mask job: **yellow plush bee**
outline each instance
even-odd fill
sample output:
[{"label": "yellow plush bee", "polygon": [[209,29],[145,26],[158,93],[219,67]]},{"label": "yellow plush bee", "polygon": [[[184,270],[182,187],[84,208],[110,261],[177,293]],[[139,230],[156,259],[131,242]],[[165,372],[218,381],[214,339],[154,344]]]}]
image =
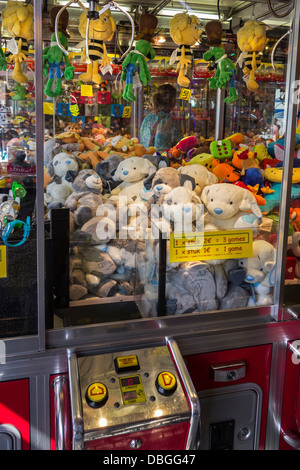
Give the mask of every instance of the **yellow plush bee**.
[{"label": "yellow plush bee", "polygon": [[266,24],[252,20],[245,23],[245,24],[237,33],[237,40],[238,46],[241,52],[238,62],[241,67],[243,66],[244,77],[247,87],[251,91],[256,91],[258,87],[255,77],[255,73],[260,65],[260,59],[257,53],[262,52],[267,44],[268,40],[266,36]]},{"label": "yellow plush bee", "polygon": [[195,45],[199,40],[202,32],[199,28],[199,19],[194,15],[189,15],[186,13],[178,13],[171,20],[169,25],[171,38],[179,47],[177,50],[178,54],[178,63],[176,69],[179,73],[178,80],[179,85],[183,87],[189,87],[190,81],[187,75],[188,70],[191,66],[193,56],[192,53],[191,46]]},{"label": "yellow plush bee", "polygon": [[[107,54],[106,46],[104,41],[108,41],[111,40],[116,29],[116,24],[114,18],[112,17],[110,9],[108,9],[101,14],[97,20],[90,20],[88,33],[89,43],[88,51],[84,48],[81,60],[87,63],[87,72],[78,77],[85,82],[92,81],[97,84],[101,84],[102,80],[98,70],[99,65],[105,67],[109,66],[111,62]],[[86,39],[87,31],[87,18],[86,13],[82,13],[80,18],[79,27],[79,31],[82,37]]]},{"label": "yellow plush bee", "polygon": [[28,55],[28,42],[34,38],[34,26],[33,22],[34,10],[32,4],[25,5],[21,2],[12,0],[13,1],[8,1],[6,6],[2,13],[3,23],[2,22],[3,27],[15,41],[15,46],[11,48],[11,53],[7,58],[7,62],[14,62],[14,69],[12,74],[12,78],[19,83],[27,83],[28,79],[22,70],[22,64]]}]

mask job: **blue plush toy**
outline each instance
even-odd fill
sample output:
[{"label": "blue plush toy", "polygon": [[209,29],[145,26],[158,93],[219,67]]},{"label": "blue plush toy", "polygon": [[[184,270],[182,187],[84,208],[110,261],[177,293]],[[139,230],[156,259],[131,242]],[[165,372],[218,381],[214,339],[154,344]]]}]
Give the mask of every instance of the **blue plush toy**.
[{"label": "blue plush toy", "polygon": [[[265,213],[269,213],[274,209],[280,205],[281,197],[282,184],[280,183],[272,183],[271,189],[275,191],[274,192],[269,194],[264,195],[264,196],[266,203],[262,208],[263,212]],[[300,185],[298,184],[292,184],[291,193],[291,200],[300,199]]]}]

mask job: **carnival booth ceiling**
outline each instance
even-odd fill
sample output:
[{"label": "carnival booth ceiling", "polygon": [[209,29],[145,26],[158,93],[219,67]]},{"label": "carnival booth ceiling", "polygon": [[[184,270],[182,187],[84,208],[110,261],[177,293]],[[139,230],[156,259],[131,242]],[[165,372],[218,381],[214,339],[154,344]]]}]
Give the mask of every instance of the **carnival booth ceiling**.
[{"label": "carnival booth ceiling", "polygon": [[[186,1],[182,0],[176,1],[165,0],[157,1],[141,0],[125,1],[123,0],[118,3],[129,12],[135,21],[138,22],[139,15],[144,12],[155,12],[159,20],[159,28],[165,29],[167,33],[170,18],[175,14],[184,10],[188,10],[199,17],[203,26],[208,20],[220,18],[224,24],[224,29],[231,29],[233,33],[240,27],[241,23],[246,21],[253,17],[267,22],[272,28],[289,24],[290,15],[280,18],[276,17],[271,14],[266,0],[257,0],[249,2],[236,0],[203,0],[200,2],[197,0]],[[69,25],[69,29],[75,42],[79,38],[78,27],[78,22],[81,10],[75,1],[68,9],[70,18]],[[65,0],[43,0],[45,34],[49,22],[49,18],[47,14],[53,5],[60,5],[65,6],[68,2]],[[272,0],[271,5],[278,14],[283,14],[291,8],[292,3],[288,0],[282,0],[276,1]],[[126,25],[126,16],[116,10],[114,14],[117,23]],[[90,4],[86,1],[82,1],[87,8]],[[0,1],[0,8],[2,3],[6,3],[7,2]]]}]

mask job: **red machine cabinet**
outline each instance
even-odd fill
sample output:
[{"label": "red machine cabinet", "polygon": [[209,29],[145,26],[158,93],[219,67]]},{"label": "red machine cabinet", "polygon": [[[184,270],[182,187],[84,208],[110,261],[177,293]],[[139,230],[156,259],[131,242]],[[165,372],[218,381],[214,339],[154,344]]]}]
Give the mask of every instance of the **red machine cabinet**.
[{"label": "red machine cabinet", "polygon": [[0,382],[0,446],[1,450],[30,450],[30,418],[29,395],[29,379],[22,379],[13,381],[5,382]]},{"label": "red machine cabinet", "polygon": [[[241,404],[241,409],[245,408],[242,400],[248,400],[253,390],[257,390],[260,396],[259,422],[257,432],[259,439],[255,447],[264,450],[268,404],[268,398],[270,374],[272,345],[260,345],[251,347],[185,356],[185,362],[195,388],[200,400],[200,409],[202,434],[208,433],[210,437],[216,432],[217,436],[223,433],[227,436],[225,440],[231,441],[232,449],[236,448],[233,442],[237,437],[241,449],[247,446],[247,426],[240,425],[238,430],[237,416],[230,416],[230,396],[232,401],[233,415],[234,415],[234,408]],[[211,409],[216,409],[216,414],[209,423],[205,419],[205,406]],[[219,442],[219,448],[217,441],[215,449],[231,449],[230,444]],[[218,410],[227,418],[218,417]],[[246,421],[250,418],[246,417]]]},{"label": "red machine cabinet", "polygon": [[286,358],[286,362],[284,386],[283,404],[282,409],[281,428],[279,450],[289,450],[300,449],[300,392],[299,388],[300,372],[300,357],[297,351],[300,347],[300,341],[298,340],[288,342]]}]

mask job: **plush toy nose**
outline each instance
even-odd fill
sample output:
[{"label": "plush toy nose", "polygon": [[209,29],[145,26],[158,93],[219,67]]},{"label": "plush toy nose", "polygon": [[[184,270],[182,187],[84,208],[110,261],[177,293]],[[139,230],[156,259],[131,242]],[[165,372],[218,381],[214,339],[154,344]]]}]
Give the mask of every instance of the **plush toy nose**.
[{"label": "plush toy nose", "polygon": [[156,186],[156,188],[159,192],[160,191],[163,189],[162,186]]},{"label": "plush toy nose", "polygon": [[186,212],[190,212],[191,208],[189,207],[183,207],[183,211]]},{"label": "plush toy nose", "polygon": [[215,208],[214,211],[217,215],[219,215],[223,213],[223,210],[219,208]]},{"label": "plush toy nose", "polygon": [[250,275],[246,275],[245,279],[250,282],[251,281],[255,280],[254,279],[254,277]]},{"label": "plush toy nose", "polygon": [[71,164],[71,162],[72,161],[68,160],[64,163],[69,164]]},{"label": "plush toy nose", "polygon": [[128,175],[129,172],[126,170],[124,171],[123,172],[124,175]]}]

